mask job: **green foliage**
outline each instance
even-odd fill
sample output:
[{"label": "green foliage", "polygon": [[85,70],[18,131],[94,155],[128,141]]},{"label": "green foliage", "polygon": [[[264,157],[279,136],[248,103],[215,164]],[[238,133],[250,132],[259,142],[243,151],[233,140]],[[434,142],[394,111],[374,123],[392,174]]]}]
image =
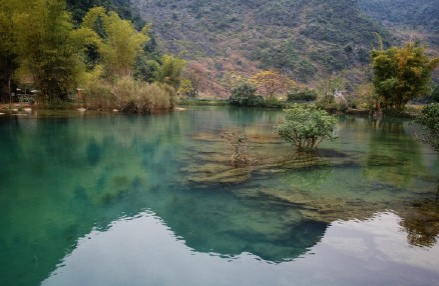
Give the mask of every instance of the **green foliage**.
[{"label": "green foliage", "polygon": [[[150,34],[149,25],[144,26],[141,31],[137,31],[131,21],[122,19],[115,11],[108,11],[102,7],[94,7],[85,14],[81,25],[74,26],[71,16],[67,11],[66,2],[62,0],[40,0],[30,1],[0,0],[0,85],[3,90],[11,81],[13,75],[18,82],[32,83],[35,88],[40,90],[39,101],[43,101],[52,106],[63,106],[62,102],[68,101],[78,86],[90,88],[89,92],[101,88],[104,95],[109,93],[106,81],[118,84],[111,87],[110,93],[114,92],[116,87],[129,79],[133,81],[132,74],[138,79],[150,82],[159,80],[165,85],[149,85],[150,93],[163,97],[161,92],[173,93],[168,85],[178,88],[179,76],[184,66],[184,61],[170,56],[160,58],[152,46],[146,46]],[[110,1],[68,1],[71,8],[85,9],[100,3],[109,5]],[[129,86],[136,94],[141,94],[144,88],[132,82]],[[148,103],[148,108],[155,109],[155,103]],[[130,6],[132,1],[126,0],[124,4]],[[139,110],[146,109],[139,106]],[[153,58],[158,58],[159,62]]]},{"label": "green foliage", "polygon": [[145,21],[141,17],[138,11],[132,5],[131,0],[121,0],[117,1],[111,0],[86,0],[88,1],[80,0],[66,0],[69,11],[72,13],[72,17],[76,24],[81,23],[83,18],[86,14],[91,8],[99,6],[103,7],[107,10],[116,12],[121,18],[132,21],[137,29],[141,29],[145,25]]},{"label": "green foliage", "polygon": [[108,12],[102,7],[94,7],[84,16],[83,20],[82,27],[96,31],[96,39],[100,35],[100,41],[96,41],[97,48],[102,57],[103,63],[108,76],[126,76],[131,75],[136,58],[143,52],[143,46],[149,39],[148,34],[149,26],[145,26],[140,33],[136,30],[130,21],[121,19],[118,14],[112,11]]},{"label": "green foliage", "polygon": [[270,97],[266,99],[265,98],[261,105],[262,107],[271,108],[284,108],[285,104],[285,101],[283,101],[275,97]]},{"label": "green foliage", "polygon": [[82,75],[85,67],[83,64],[81,54],[76,52],[80,50],[80,44],[74,34],[73,25],[70,16],[65,9],[65,2],[60,0],[39,0],[35,1],[25,1],[17,3],[13,6],[13,14],[14,32],[9,41],[14,44],[14,50],[17,55],[19,66],[18,77],[32,75],[36,85],[43,95],[45,95],[49,101],[53,101],[59,98],[65,100],[76,85]]},{"label": "green foliage", "polygon": [[155,81],[156,81],[156,76],[160,68],[160,64],[157,61],[148,59],[149,58],[145,55],[139,55],[136,59],[136,61],[134,67],[134,77],[135,79],[145,81],[151,83]]},{"label": "green foliage", "polygon": [[196,106],[225,106],[229,105],[229,102],[225,100],[213,99],[207,99],[189,98],[178,98],[177,104],[179,105]]},{"label": "green foliage", "polygon": [[421,137],[422,141],[432,146],[434,150],[439,152],[439,103],[433,103],[435,104],[426,105],[422,110],[420,115],[416,118],[416,122],[420,124],[425,132]]},{"label": "green foliage", "polygon": [[287,100],[290,101],[313,101],[317,99],[317,93],[315,90],[307,88],[295,88],[293,89],[287,93]]},{"label": "green foliage", "polygon": [[439,103],[439,85],[435,85],[432,90],[431,99],[434,102]]},{"label": "green foliage", "polygon": [[8,85],[8,90],[12,79],[13,73],[18,67],[17,62],[17,56],[14,50],[14,44],[13,40],[14,30],[14,26],[13,21],[9,20],[13,18],[13,8],[9,2],[10,1],[0,0],[0,7],[2,7],[0,10],[0,89],[3,82]]},{"label": "green foliage", "polygon": [[372,83],[365,83],[367,84],[362,84],[357,86],[355,92],[356,97],[355,99],[357,107],[364,109],[371,110],[375,109],[377,106],[379,102],[379,98],[376,96]]},{"label": "green foliage", "polygon": [[437,0],[400,0],[396,1],[392,0],[358,0],[359,7],[378,21],[388,23],[395,27],[400,27],[404,29],[408,27],[412,30],[421,31],[424,35],[426,34],[432,44],[439,45],[439,6]]},{"label": "green foliage", "polygon": [[346,99],[342,94],[341,91],[345,89],[345,79],[343,73],[342,75],[327,78],[319,82],[317,88],[317,92],[318,98],[316,102],[316,106],[323,109],[328,110],[335,110],[341,112],[345,112],[348,107],[348,103]]},{"label": "green foliage", "polygon": [[187,79],[182,81],[180,86],[178,92],[181,96],[190,97],[195,97],[196,95],[193,88],[192,83],[190,80]]},{"label": "green foliage", "polygon": [[261,106],[264,101],[263,97],[256,94],[257,89],[258,88],[253,85],[249,83],[243,83],[232,89],[231,95],[229,99],[229,101],[231,105],[243,106]]},{"label": "green foliage", "polygon": [[156,78],[159,82],[167,84],[173,87],[177,90],[179,88],[181,81],[181,75],[184,68],[186,64],[185,60],[181,58],[181,55],[177,56],[169,55],[164,55],[162,58],[162,65],[157,69],[156,74]]},{"label": "green foliage", "polygon": [[385,108],[400,110],[404,109],[406,103],[410,100],[427,94],[433,68],[437,65],[438,59],[429,60],[424,51],[423,47],[409,41],[405,46],[400,48],[394,46],[388,49],[373,49],[371,53],[374,76],[373,83],[375,88],[375,92],[380,96]]},{"label": "green foliage", "polygon": [[305,151],[314,150],[320,143],[324,139],[334,140],[338,137],[334,133],[337,123],[337,119],[329,114],[325,111],[311,107],[306,107],[296,104],[289,109],[284,111],[285,113],[285,118],[283,122],[276,127],[277,133],[287,141],[295,145],[299,151]]}]

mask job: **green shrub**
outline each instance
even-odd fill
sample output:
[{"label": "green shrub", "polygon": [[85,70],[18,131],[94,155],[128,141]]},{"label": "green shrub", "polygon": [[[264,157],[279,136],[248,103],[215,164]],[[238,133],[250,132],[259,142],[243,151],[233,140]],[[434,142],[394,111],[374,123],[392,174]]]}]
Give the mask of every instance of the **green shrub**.
[{"label": "green shrub", "polygon": [[420,124],[423,128],[425,132],[420,138],[423,142],[428,144],[432,146],[435,151],[439,151],[439,103],[435,103],[433,104],[427,105],[422,109],[421,114],[417,117],[415,121]]},{"label": "green shrub", "polygon": [[434,103],[435,102],[439,103],[439,85],[435,85],[433,89],[432,90],[431,99]]},{"label": "green shrub", "polygon": [[313,101],[317,99],[317,92],[311,89],[307,88],[301,89],[297,88],[292,90],[287,93],[287,100],[290,101]]},{"label": "green shrub", "polygon": [[243,83],[245,84],[241,84],[233,89],[230,96],[229,101],[230,104],[240,106],[261,106],[264,101],[263,97],[256,94],[257,89],[258,88],[253,85],[248,83]]},{"label": "green shrub", "polygon": [[273,108],[284,108],[285,106],[285,101],[282,101],[275,97],[270,97],[263,101],[261,105],[262,107]]},{"label": "green shrub", "polygon": [[277,133],[287,141],[294,144],[298,149],[300,151],[310,151],[315,149],[320,144],[323,139],[335,140],[337,137],[334,132],[337,122],[336,118],[328,114],[326,111],[318,109],[314,107],[306,107],[295,104],[290,108],[292,109],[285,110],[285,117],[284,122],[276,126]]}]

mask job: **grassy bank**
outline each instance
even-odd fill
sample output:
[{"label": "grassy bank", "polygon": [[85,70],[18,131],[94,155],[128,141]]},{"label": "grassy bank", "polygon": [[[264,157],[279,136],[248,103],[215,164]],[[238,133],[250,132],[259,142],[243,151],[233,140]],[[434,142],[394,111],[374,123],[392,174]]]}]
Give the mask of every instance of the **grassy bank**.
[{"label": "grassy bank", "polygon": [[175,90],[171,87],[165,84],[140,82],[128,77],[117,80],[113,83],[101,81],[96,82],[86,87],[83,93],[77,100],[79,105],[87,109],[96,110],[111,110],[116,109],[124,112],[137,113],[150,113],[165,110],[170,110],[174,108],[176,95]]}]

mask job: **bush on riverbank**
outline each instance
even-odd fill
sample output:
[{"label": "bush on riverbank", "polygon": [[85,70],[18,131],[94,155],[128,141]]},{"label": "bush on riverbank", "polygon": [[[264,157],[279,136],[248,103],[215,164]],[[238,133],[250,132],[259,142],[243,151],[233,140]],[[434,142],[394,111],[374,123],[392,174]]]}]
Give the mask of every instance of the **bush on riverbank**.
[{"label": "bush on riverbank", "polygon": [[174,89],[168,85],[156,83],[149,83],[137,81],[130,77],[125,77],[115,81],[114,83],[110,83],[102,81],[93,82],[86,87],[84,93],[84,97],[80,101],[86,109],[103,110],[108,110],[117,109],[121,111],[141,113],[150,113],[156,111],[172,109],[175,105],[175,98],[176,94]]}]

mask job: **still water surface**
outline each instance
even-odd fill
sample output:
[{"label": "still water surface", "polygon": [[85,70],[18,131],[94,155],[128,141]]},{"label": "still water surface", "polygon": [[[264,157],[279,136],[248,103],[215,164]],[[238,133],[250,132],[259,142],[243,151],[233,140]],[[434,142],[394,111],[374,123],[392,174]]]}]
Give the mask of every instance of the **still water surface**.
[{"label": "still water surface", "polygon": [[[437,285],[439,280],[438,207],[436,200],[439,172],[439,158],[430,148],[417,142],[411,135],[418,128],[404,120],[387,118],[379,120],[366,117],[340,117],[338,141],[322,143],[318,156],[304,158],[294,153],[294,149],[273,134],[273,127],[281,117],[280,111],[219,108],[194,108],[187,111],[153,116],[94,114],[54,114],[0,117],[0,285],[304,285]],[[254,160],[253,166],[237,171],[229,166],[230,148],[219,134],[232,129],[244,130],[249,139],[249,154]]]}]

